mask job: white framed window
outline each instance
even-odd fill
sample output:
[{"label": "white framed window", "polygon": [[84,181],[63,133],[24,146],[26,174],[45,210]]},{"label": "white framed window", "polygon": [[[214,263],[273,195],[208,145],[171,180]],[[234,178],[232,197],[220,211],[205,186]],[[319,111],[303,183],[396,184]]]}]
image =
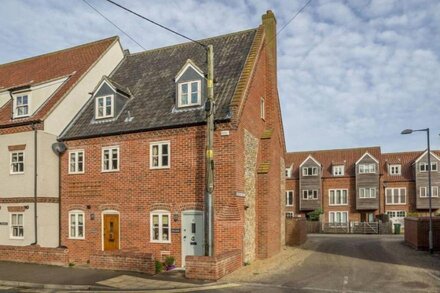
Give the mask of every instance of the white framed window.
[{"label": "white framed window", "polygon": [[181,107],[187,107],[192,106],[201,105],[201,83],[200,79],[195,81],[183,82],[178,84],[178,106]]},{"label": "white framed window", "polygon": [[401,165],[399,164],[390,164],[389,167],[389,174],[391,175],[398,176],[396,175],[401,175]]},{"label": "white framed window", "polygon": [[288,211],[290,212],[286,212],[286,214],[285,212],[286,218],[290,219],[294,217],[294,212]]},{"label": "white framed window", "polygon": [[318,190],[303,190],[303,200],[317,200],[318,198]]},{"label": "white framed window", "polygon": [[345,167],[344,165],[336,165],[332,167],[333,175],[334,176],[342,176],[344,175],[344,171]]},{"label": "white framed window", "polygon": [[114,116],[114,95],[110,95],[108,96],[96,97],[95,100],[95,118],[97,119],[110,118]]},{"label": "white framed window", "polygon": [[318,175],[318,168],[316,167],[304,167],[303,166],[302,171],[303,176],[314,176]]},{"label": "white framed window", "polygon": [[24,237],[24,214],[22,213],[11,213],[10,216],[10,238],[15,239],[23,239]]},{"label": "white framed window", "polygon": [[329,192],[329,205],[333,205],[331,206],[338,205],[347,205],[348,203],[348,189],[330,189]]},{"label": "white framed window", "polygon": [[162,142],[156,142],[150,143],[150,168],[153,169],[169,168],[170,166],[170,142],[168,141],[164,141]]},{"label": "white framed window", "polygon": [[359,188],[359,198],[376,198],[376,188]]},{"label": "white framed window", "polygon": [[69,238],[72,239],[85,239],[85,215],[83,211],[78,210],[74,210],[69,212]]},{"label": "white framed window", "polygon": [[170,230],[171,232],[170,222],[171,224],[170,217],[170,212],[166,211],[153,211],[150,215],[150,225],[151,229],[150,236],[150,242],[167,243],[171,243],[171,235]]},{"label": "white framed window", "polygon": [[[426,187],[420,187],[419,192],[420,197],[429,197],[428,190],[428,188]],[[439,196],[438,191],[438,186],[432,186],[431,193],[432,191],[431,196],[433,197],[437,197]]]},{"label": "white framed window", "polygon": [[264,120],[265,120],[265,100],[262,96],[260,99],[260,118]]},{"label": "white framed window", "polygon": [[73,150],[69,152],[69,174],[79,174],[84,173],[85,162],[84,151],[85,150]]},{"label": "white framed window", "polygon": [[[419,171],[422,172],[428,172],[428,163],[424,162],[420,162],[422,163],[419,163]],[[437,167],[437,162],[431,162],[431,171],[435,171],[434,172],[438,170]]]},{"label": "white framed window", "polygon": [[287,191],[286,192],[286,206],[293,206],[294,204],[294,192],[293,190],[289,190]]},{"label": "white framed window", "polygon": [[26,117],[29,116],[29,106],[30,98],[28,94],[21,94],[23,95],[19,95],[15,96],[14,101],[14,118]]},{"label": "white framed window", "polygon": [[393,218],[401,218],[406,217],[406,211],[387,211],[386,213],[389,217],[390,219]]},{"label": "white framed window", "polygon": [[287,178],[291,178],[292,176],[292,167],[288,168],[286,168],[285,171],[285,177]]},{"label": "white framed window", "polygon": [[386,199],[386,203],[387,205],[391,205],[406,204],[406,188],[386,188],[385,191]]},{"label": "white framed window", "polygon": [[114,146],[110,147],[103,147],[102,150],[102,172],[108,172],[119,171],[119,147],[117,146]]},{"label": "white framed window", "polygon": [[359,167],[359,173],[361,174],[372,173],[376,173],[376,164],[374,163],[370,163],[368,164],[360,164]]},{"label": "white framed window", "polygon": [[329,223],[332,224],[348,224],[348,212],[346,211],[332,211],[330,212],[329,213]]},{"label": "white framed window", "polygon": [[14,152],[10,152],[10,174],[23,174],[25,170],[25,167],[24,162],[25,156],[24,151],[12,151]]}]

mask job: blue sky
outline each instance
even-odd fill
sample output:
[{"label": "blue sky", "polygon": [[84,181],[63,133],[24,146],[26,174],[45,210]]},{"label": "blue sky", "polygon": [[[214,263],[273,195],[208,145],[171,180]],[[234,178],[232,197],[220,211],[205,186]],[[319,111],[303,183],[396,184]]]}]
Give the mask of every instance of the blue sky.
[{"label": "blue sky", "polygon": [[[399,134],[402,129],[431,127],[433,148],[440,149],[440,15],[440,1],[408,0],[312,0],[311,4],[278,35],[278,65],[279,89],[288,151],[293,151],[380,145],[384,151],[420,150],[426,148],[425,137],[422,133],[404,136]],[[80,0],[2,0],[0,14],[0,64],[119,34],[123,45],[132,52],[143,50]],[[198,39],[255,27],[260,24],[262,15],[268,8],[276,13],[279,29],[287,22],[306,1],[238,1],[201,1],[189,0],[169,1],[115,0],[119,3],[193,38]],[[87,0],[135,38],[143,47],[150,49],[185,42],[181,38],[141,20],[101,0]]]}]

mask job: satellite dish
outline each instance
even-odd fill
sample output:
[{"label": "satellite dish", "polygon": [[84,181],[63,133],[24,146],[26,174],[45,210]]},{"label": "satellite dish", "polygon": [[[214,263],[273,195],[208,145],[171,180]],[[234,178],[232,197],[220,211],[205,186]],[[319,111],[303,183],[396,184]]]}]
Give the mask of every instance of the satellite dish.
[{"label": "satellite dish", "polygon": [[53,143],[52,146],[52,150],[58,155],[59,155],[65,152],[67,148],[65,144],[62,142],[56,142],[58,143]]}]

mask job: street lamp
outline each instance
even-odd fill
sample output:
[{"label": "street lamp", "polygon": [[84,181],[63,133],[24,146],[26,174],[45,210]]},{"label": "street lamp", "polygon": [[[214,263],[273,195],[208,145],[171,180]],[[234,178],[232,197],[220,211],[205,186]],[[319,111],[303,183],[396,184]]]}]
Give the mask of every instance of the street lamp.
[{"label": "street lamp", "polygon": [[432,193],[431,172],[431,162],[430,141],[430,130],[431,129],[428,128],[424,129],[417,129],[419,130],[406,129],[401,132],[401,134],[410,134],[414,132],[419,132],[423,131],[427,133],[427,140],[428,160],[428,185],[429,207],[429,251],[431,255],[433,252],[433,244],[432,223]]}]

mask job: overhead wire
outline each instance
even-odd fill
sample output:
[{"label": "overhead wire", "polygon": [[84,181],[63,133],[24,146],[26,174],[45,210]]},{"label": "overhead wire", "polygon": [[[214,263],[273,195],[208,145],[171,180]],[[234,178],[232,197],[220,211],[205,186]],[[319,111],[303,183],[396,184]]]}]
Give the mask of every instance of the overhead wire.
[{"label": "overhead wire", "polygon": [[131,36],[121,28],[113,22],[96,8],[92,5],[86,0],[81,0],[97,13],[105,19],[120,31],[141,48],[144,50],[148,50],[144,47]]},{"label": "overhead wire", "polygon": [[122,9],[139,17],[153,24],[162,28],[179,36],[197,44],[201,46],[205,49],[207,49],[207,45],[203,44],[202,43],[184,35],[174,30],[163,25],[144,16],[126,7],[111,0],[104,0]]}]

